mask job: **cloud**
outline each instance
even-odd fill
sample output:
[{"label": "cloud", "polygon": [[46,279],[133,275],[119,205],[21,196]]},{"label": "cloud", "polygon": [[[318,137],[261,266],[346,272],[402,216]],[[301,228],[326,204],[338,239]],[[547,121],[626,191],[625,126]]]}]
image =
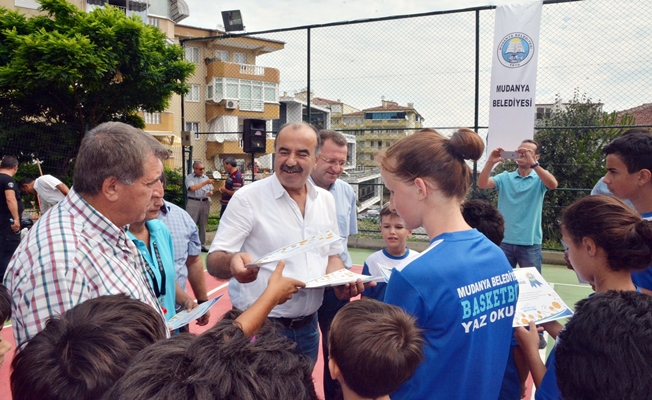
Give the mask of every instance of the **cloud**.
[{"label": "cloud", "polygon": [[[475,12],[467,12],[424,17],[311,29],[311,88],[318,97],[337,99],[361,109],[380,105],[381,96],[405,105],[410,101],[425,118],[427,126],[446,127],[473,126],[475,104]],[[621,110],[649,102],[652,95],[652,34],[648,23],[652,18],[652,8],[644,2],[595,0],[547,5],[543,7],[536,102],[552,104],[557,94],[569,101],[576,87],[595,101],[603,101],[605,111]],[[422,0],[405,1],[353,0],[332,2],[285,0],[270,2],[252,1],[244,2],[226,1],[188,0],[191,15],[183,24],[214,28],[221,20],[220,10],[241,9],[248,32],[288,27],[434,11],[488,5],[486,1],[463,0],[435,2]],[[257,64],[277,68],[281,71],[281,93],[304,89],[307,85],[307,31],[299,30],[257,36],[285,42],[285,50],[259,57]],[[481,11],[480,19],[479,126],[487,125],[493,37],[494,11]],[[515,1],[499,1],[492,4],[512,3]]]}]

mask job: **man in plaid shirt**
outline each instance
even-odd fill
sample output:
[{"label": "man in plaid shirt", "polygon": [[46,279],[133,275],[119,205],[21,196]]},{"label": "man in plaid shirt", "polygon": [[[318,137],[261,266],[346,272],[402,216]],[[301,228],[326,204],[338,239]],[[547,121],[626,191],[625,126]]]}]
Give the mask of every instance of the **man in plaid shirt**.
[{"label": "man in plaid shirt", "polygon": [[83,140],[76,159],[73,187],[66,198],[60,202],[46,215],[38,220],[16,251],[8,267],[4,282],[13,297],[12,324],[17,346],[43,329],[50,316],[63,314],[67,310],[88,299],[110,294],[125,293],[154,307],[164,319],[162,310],[145,277],[144,262],[133,242],[125,234],[125,225],[143,220],[151,197],[163,197],[163,188],[159,178],[163,171],[162,160],[168,157],[167,150],[151,136],[141,130],[119,122],[106,122],[89,131]]}]

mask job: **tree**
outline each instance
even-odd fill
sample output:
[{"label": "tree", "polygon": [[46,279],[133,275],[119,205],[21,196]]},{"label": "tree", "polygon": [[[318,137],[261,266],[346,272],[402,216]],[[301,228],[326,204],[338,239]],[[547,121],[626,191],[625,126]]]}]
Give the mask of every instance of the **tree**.
[{"label": "tree", "polygon": [[[563,209],[586,194],[605,173],[605,157],[601,149],[625,130],[617,126],[618,122],[622,125],[631,125],[635,123],[634,117],[626,115],[619,120],[616,112],[606,113],[602,111],[602,105],[593,101],[585,94],[580,95],[576,89],[573,99],[568,103],[552,112],[549,118],[545,118],[535,136],[540,148],[542,166],[554,175],[559,183],[559,187],[545,195],[542,220],[545,239],[549,246],[560,246],[559,242],[561,235],[557,222]],[[558,97],[557,103],[562,104]]]},{"label": "tree", "polygon": [[49,171],[57,168],[62,174],[68,171],[85,132],[102,122],[116,120],[142,128],[145,122],[137,115],[137,111],[158,112],[166,108],[173,93],[184,95],[188,90],[185,81],[194,70],[194,65],[184,60],[184,52],[180,46],[168,44],[165,36],[158,28],[143,24],[138,17],[126,17],[122,10],[110,6],[87,13],[64,0],[39,0],[46,15],[27,18],[17,12],[0,7],[0,128],[2,132],[0,146],[8,147],[24,161],[33,158],[40,158]]}]

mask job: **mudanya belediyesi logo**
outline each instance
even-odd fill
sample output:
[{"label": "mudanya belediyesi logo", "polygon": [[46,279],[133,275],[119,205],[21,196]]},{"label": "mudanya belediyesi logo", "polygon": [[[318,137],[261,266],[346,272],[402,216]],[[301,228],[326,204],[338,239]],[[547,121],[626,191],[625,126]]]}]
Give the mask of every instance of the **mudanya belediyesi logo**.
[{"label": "mudanya belediyesi logo", "polygon": [[503,66],[510,68],[518,68],[527,64],[531,59],[534,53],[534,45],[532,39],[527,34],[520,32],[514,32],[505,36],[501,41],[498,47],[497,52],[498,59]]}]

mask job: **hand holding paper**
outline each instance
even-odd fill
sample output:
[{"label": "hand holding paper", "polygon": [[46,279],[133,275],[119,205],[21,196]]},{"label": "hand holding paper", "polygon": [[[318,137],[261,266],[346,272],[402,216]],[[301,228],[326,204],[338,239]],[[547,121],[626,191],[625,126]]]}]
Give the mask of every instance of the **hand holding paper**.
[{"label": "hand holding paper", "polygon": [[[230,267],[232,276],[240,283],[249,283],[255,281],[257,278],[258,272],[259,270],[258,265],[253,264],[253,260],[252,256],[248,253],[240,252],[242,253],[237,253],[232,256],[230,262]],[[253,266],[255,267],[246,267],[246,265]]]},{"label": "hand holding paper", "polygon": [[207,312],[222,296],[220,296],[203,303],[192,309],[192,311],[183,310],[178,313],[169,320],[167,322],[169,328],[173,330],[184,326],[188,324],[194,320],[199,318]]}]

